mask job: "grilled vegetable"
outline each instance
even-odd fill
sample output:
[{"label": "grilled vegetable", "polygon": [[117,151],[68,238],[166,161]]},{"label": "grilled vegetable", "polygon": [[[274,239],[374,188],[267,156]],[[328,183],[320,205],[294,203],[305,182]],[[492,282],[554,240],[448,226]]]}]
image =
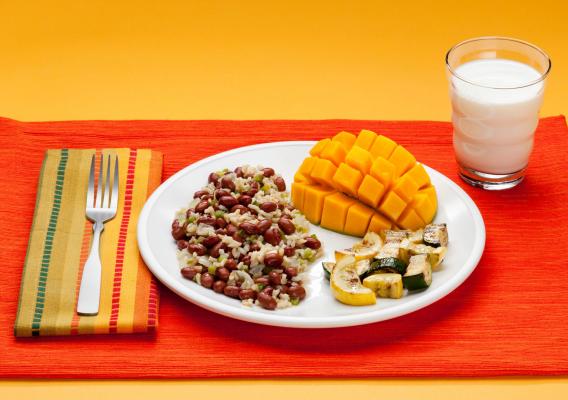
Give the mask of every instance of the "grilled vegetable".
[{"label": "grilled vegetable", "polygon": [[423,229],[419,229],[419,230],[411,232],[408,235],[408,241],[413,244],[419,244],[423,243],[424,230]]},{"label": "grilled vegetable", "polygon": [[383,230],[379,233],[381,234],[381,238],[383,239],[385,243],[398,243],[407,238],[411,231],[407,230]]},{"label": "grilled vegetable", "polygon": [[410,262],[406,271],[402,278],[403,284],[408,290],[415,290],[428,288],[432,281],[432,268],[427,259],[427,254],[421,254],[410,257]]},{"label": "grilled vegetable", "polygon": [[375,260],[371,263],[369,270],[361,275],[361,279],[364,279],[376,273],[394,273],[403,275],[408,267],[402,261],[396,258],[392,257],[388,257]]},{"label": "grilled vegetable", "polygon": [[415,256],[413,255],[425,254],[433,269],[436,269],[443,261],[446,255],[447,251],[447,247],[442,246],[436,248],[426,245],[422,244],[419,244],[411,246],[410,251],[410,255]]},{"label": "grilled vegetable", "polygon": [[330,283],[331,292],[337,300],[345,304],[357,306],[371,305],[376,303],[376,297],[374,292],[370,289],[363,286],[355,269],[356,259],[351,256],[347,256],[337,263],[331,274]]},{"label": "grilled vegetable", "polygon": [[331,273],[335,265],[335,263],[331,262],[322,262],[322,266],[324,273],[325,278],[329,280],[331,275]]},{"label": "grilled vegetable", "polygon": [[402,275],[395,273],[379,273],[367,277],[363,281],[363,286],[369,288],[375,292],[378,297],[398,299],[402,297],[403,293]]},{"label": "grilled vegetable", "polygon": [[347,256],[351,256],[355,257],[356,261],[367,259],[371,259],[377,255],[383,244],[382,240],[379,235],[373,232],[368,232],[361,241],[354,244],[352,248],[348,249],[340,250],[335,250],[335,258],[337,263],[343,258]]},{"label": "grilled vegetable", "polygon": [[424,230],[424,240],[423,238],[425,244],[434,247],[440,247],[442,246],[447,247],[448,243],[448,236],[447,227],[445,223],[443,224],[431,224],[426,226]]}]

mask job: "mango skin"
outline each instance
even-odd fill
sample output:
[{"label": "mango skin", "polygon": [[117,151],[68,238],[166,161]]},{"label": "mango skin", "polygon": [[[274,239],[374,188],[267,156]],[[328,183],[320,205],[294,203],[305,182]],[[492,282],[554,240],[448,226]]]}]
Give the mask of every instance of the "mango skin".
[{"label": "mango skin", "polygon": [[310,156],[305,160],[296,173],[292,187],[292,197],[295,207],[301,210],[311,222],[335,231],[355,236],[363,236],[368,231],[396,228],[409,229],[419,229],[432,222],[436,214],[438,203],[436,191],[425,169],[408,150],[387,137],[368,130],[363,130],[357,135],[342,131],[330,138],[322,139],[314,145],[310,152]]}]

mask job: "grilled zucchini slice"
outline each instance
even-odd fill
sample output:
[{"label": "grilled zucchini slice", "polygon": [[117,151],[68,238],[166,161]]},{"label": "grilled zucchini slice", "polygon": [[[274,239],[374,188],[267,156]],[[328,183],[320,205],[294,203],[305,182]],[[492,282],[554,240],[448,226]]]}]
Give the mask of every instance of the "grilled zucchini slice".
[{"label": "grilled zucchini slice", "polygon": [[322,266],[324,273],[325,278],[329,280],[331,275],[331,273],[335,265],[335,263],[331,262],[322,262]]},{"label": "grilled zucchini slice", "polygon": [[363,281],[363,286],[364,286],[374,291],[378,297],[398,299],[402,297],[403,293],[402,275],[395,273],[379,273],[367,277]]},{"label": "grilled zucchini slice", "polygon": [[370,265],[369,270],[359,276],[364,279],[374,274],[379,273],[394,273],[402,275],[404,274],[407,268],[406,264],[401,261],[400,259],[392,257],[387,257],[374,260]]},{"label": "grilled zucchini slice", "polygon": [[411,256],[422,254],[428,255],[426,256],[431,265],[434,270],[442,263],[447,253],[447,247],[443,246],[435,248],[427,245],[422,244],[418,244],[412,246],[409,250]]},{"label": "grilled zucchini slice", "polygon": [[410,262],[406,271],[402,278],[403,284],[408,290],[414,290],[425,289],[429,287],[432,281],[432,268],[427,258],[427,254],[421,254],[410,257]]},{"label": "grilled zucchini slice", "polygon": [[424,243],[432,247],[447,247],[448,243],[448,237],[447,226],[444,222],[443,224],[431,224],[426,226],[424,230]]}]

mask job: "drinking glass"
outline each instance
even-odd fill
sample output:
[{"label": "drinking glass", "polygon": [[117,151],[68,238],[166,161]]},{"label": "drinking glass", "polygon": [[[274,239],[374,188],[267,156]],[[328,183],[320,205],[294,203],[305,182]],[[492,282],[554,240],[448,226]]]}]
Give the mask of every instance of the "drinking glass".
[{"label": "drinking glass", "polygon": [[452,109],[453,139],[454,150],[461,178],[471,185],[489,190],[501,190],[511,188],[517,185],[523,180],[533,147],[534,132],[538,124],[538,115],[543,99],[546,79],[551,68],[551,61],[545,52],[532,44],[516,39],[501,37],[481,37],[462,42],[451,48],[446,55],[446,63]]}]

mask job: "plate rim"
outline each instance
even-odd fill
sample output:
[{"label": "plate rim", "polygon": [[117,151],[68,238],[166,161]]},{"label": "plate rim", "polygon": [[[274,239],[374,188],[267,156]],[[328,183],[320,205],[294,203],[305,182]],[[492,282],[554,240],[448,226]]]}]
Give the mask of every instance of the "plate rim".
[{"label": "plate rim", "polygon": [[223,309],[224,305],[195,291],[190,296],[185,293],[186,287],[172,277],[160,264],[154,256],[147,239],[146,223],[153,207],[162,193],[179,179],[202,165],[224,157],[252,150],[257,150],[269,147],[292,146],[306,146],[313,145],[316,141],[276,141],[244,146],[236,148],[206,157],[186,166],[171,176],[157,187],[146,201],[137,221],[137,240],[140,253],[145,263],[154,276],[168,288],[184,299],[210,311],[229,317],[249,322],[266,325],[293,328],[336,328],[363,325],[396,318],[417,311],[438,301],[452,292],[464,282],[476,268],[483,254],[486,240],[486,232],[483,218],[476,204],[467,193],[448,177],[434,169],[423,164],[429,174],[433,174],[446,183],[465,204],[473,219],[477,239],[473,244],[472,252],[458,273],[439,287],[429,292],[429,296],[421,296],[412,301],[384,309],[358,314],[327,317],[316,317],[312,319],[289,315],[261,313],[252,309],[242,308],[236,308],[229,311]]}]

